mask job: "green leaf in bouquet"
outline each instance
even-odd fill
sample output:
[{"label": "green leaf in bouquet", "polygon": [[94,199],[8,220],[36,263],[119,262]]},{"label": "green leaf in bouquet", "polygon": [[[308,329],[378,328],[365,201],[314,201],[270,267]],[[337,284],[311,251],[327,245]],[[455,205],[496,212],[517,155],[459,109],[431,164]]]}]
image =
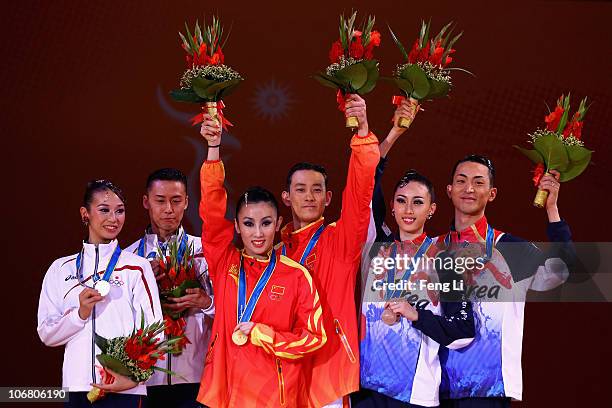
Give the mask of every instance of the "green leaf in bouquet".
[{"label": "green leaf in bouquet", "polygon": [[435,98],[447,96],[450,90],[450,86],[447,82],[435,80],[430,80],[430,90],[428,94],[427,93],[427,98]]},{"label": "green leaf in bouquet", "polygon": [[188,381],[186,378],[179,374],[173,371],[168,370],[160,367],[154,366],[150,367],[154,370],[162,372],[166,374],[167,374],[178,377],[182,379],[187,382]]},{"label": "green leaf in bouquet", "polygon": [[444,53],[443,53],[441,61],[446,61],[447,56],[449,55],[455,42],[463,35],[463,32],[461,32],[452,38],[446,47]]},{"label": "green leaf in bouquet", "polygon": [[521,147],[516,145],[512,145],[514,147],[522,153],[535,164],[544,163],[544,160],[542,156],[537,150],[527,149]]},{"label": "green leaf in bouquet", "polygon": [[393,78],[393,80],[399,89],[403,91],[404,92],[406,97],[409,97],[413,90],[412,84],[407,80],[399,78]]},{"label": "green leaf in bouquet", "polygon": [[400,74],[401,78],[409,81],[413,85],[413,90],[411,96],[417,99],[422,99],[426,97],[430,90],[430,85],[426,75],[422,69],[418,65],[414,64],[405,68]]},{"label": "green leaf in bouquet", "polygon": [[179,33],[178,33],[187,52],[191,54],[193,52],[191,49],[190,44],[185,37],[180,31]]},{"label": "green leaf in bouquet", "polygon": [[336,89],[340,88],[341,89],[348,87],[348,83],[346,83],[338,79],[338,78],[321,73],[316,73],[318,74],[313,75],[313,78],[323,85]]},{"label": "green leaf in bouquet", "polygon": [[569,164],[566,169],[566,170],[561,173],[560,180],[562,182],[568,181],[576,177],[582,173],[587,167],[591,160],[592,151],[585,148],[581,146],[574,145],[572,146],[566,146],[567,153],[569,158]]},{"label": "green leaf in bouquet", "polygon": [[189,29],[187,22],[185,22],[186,36],[186,37],[189,42],[190,47],[192,51],[192,53],[198,51],[198,47],[196,45],[193,40],[193,37]]},{"label": "green leaf in bouquet", "polygon": [[208,87],[206,90],[207,93],[212,96],[212,100],[217,100],[221,99],[221,94],[228,95],[223,91],[229,87],[234,87],[241,82],[241,79],[232,79],[232,80],[220,82],[217,82]]},{"label": "green leaf in bouquet", "polygon": [[543,156],[547,170],[556,170],[562,173],[565,171],[569,163],[569,159],[566,147],[560,139],[554,134],[547,134],[536,139],[534,143],[534,148]]},{"label": "green leaf in bouquet", "polygon": [[101,365],[105,368],[109,368],[111,370],[119,374],[124,376],[131,377],[132,373],[121,361],[114,357],[108,354],[100,354],[96,356]]},{"label": "green leaf in bouquet", "polygon": [[565,109],[563,113],[558,126],[557,133],[561,134],[563,131],[568,121],[569,111],[569,109]]},{"label": "green leaf in bouquet", "polygon": [[[452,21],[445,25],[435,37],[433,40],[434,45],[436,44],[443,39],[444,35],[448,29],[453,23]],[[452,29],[450,33],[449,31],[449,36],[451,35]]]},{"label": "green leaf in bouquet", "polygon": [[141,309],[141,320],[140,329],[143,330],[144,330],[145,326],[145,317],[144,312],[142,306]]},{"label": "green leaf in bouquet", "polygon": [[348,66],[338,71],[335,76],[341,80],[349,82],[351,88],[355,91],[364,86],[368,78],[368,71],[366,67],[362,62],[361,62]]},{"label": "green leaf in bouquet", "polygon": [[449,68],[444,68],[445,70],[450,71],[459,71],[464,72],[474,77],[476,77],[476,75],[470,71],[463,68],[457,67],[447,67]]},{"label": "green leaf in bouquet", "polygon": [[199,97],[210,101],[213,96],[208,90],[208,88],[215,84],[219,83],[218,82],[199,77],[192,79],[191,86],[193,90]]},{"label": "green leaf in bouquet", "polygon": [[230,80],[233,81],[238,81],[234,83],[229,85],[221,90],[218,94],[218,99],[223,99],[235,91],[239,84],[242,80]]},{"label": "green leaf in bouquet", "polygon": [[362,62],[367,71],[367,79],[365,84],[360,88],[356,90],[359,95],[364,95],[370,92],[374,89],[379,78],[378,61],[374,60],[366,60]]},{"label": "green leaf in bouquet", "polygon": [[100,349],[102,353],[106,353],[108,348],[108,340],[105,338],[101,336],[96,333],[94,333],[94,339],[95,343]]},{"label": "green leaf in bouquet", "polygon": [[170,92],[170,96],[176,101],[180,102],[199,103],[203,101],[192,89],[175,89]]},{"label": "green leaf in bouquet", "polygon": [[405,48],[393,31],[389,25],[388,24],[388,28],[392,38],[395,43],[402,54],[403,58],[407,60],[408,58],[408,54],[405,49]]}]

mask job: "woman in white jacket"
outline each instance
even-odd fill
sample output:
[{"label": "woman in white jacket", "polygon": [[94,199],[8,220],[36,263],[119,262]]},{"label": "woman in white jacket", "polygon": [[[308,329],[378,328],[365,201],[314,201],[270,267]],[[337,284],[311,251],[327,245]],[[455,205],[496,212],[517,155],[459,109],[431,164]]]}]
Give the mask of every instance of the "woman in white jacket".
[{"label": "woman in white jacket", "polygon": [[121,250],[116,239],[122,228],[125,220],[125,205],[121,190],[105,179],[88,183],[80,213],[83,222],[88,229],[88,235],[79,253],[58,259],[51,264],[44,278],[38,307],[38,335],[47,346],[65,346],[62,387],[68,387],[69,397],[68,407],[92,407],[86,397],[93,384],[108,391],[107,395],[95,403],[95,407],[142,407],[146,396],[146,387],[118,374],[111,372],[115,379],[113,383],[104,386],[96,356],[100,351],[93,341],[94,332],[106,338],[129,335],[139,322],[142,310],[147,324],[163,319],[154,276],[149,262],[129,252]]}]

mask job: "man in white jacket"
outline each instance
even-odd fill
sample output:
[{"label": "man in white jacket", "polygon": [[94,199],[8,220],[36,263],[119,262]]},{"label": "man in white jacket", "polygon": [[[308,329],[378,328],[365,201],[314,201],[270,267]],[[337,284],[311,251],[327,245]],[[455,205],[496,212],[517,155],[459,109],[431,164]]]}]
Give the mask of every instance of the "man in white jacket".
[{"label": "man in white jacket", "polygon": [[143,203],[144,208],[148,210],[150,222],[143,237],[132,244],[126,250],[148,259],[158,281],[164,277],[157,258],[160,250],[165,253],[168,242],[175,240],[180,244],[184,239],[188,247],[192,246],[201,288],[188,289],[185,296],[172,299],[173,303],[164,306],[177,312],[186,311],[184,316],[186,323],[185,334],[189,341],[180,355],[168,355],[165,361],[159,361],[158,366],[176,373],[180,376],[173,376],[157,371],[147,383],[148,407],[175,407],[180,408],[199,407],[196,398],[198,392],[214,315],[212,288],[208,275],[207,264],[202,254],[201,239],[186,233],[181,225],[188,202],[186,176],[178,170],[167,168],[155,171],[148,178]]}]

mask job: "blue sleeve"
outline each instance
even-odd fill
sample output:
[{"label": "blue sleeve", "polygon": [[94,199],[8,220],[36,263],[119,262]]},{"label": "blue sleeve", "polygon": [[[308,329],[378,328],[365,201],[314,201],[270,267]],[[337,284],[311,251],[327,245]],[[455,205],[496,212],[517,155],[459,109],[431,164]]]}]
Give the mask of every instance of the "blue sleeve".
[{"label": "blue sleeve", "polygon": [[372,200],[372,208],[376,231],[376,242],[388,242],[393,241],[393,236],[386,233],[383,227],[385,222],[386,210],[386,206],[382,186],[382,178],[387,162],[386,158],[381,157],[375,173],[375,183]]},{"label": "blue sleeve", "polygon": [[534,244],[521,238],[506,233],[500,239],[496,247],[504,257],[510,269],[514,281],[517,282],[529,278],[535,274],[540,266],[544,265],[546,260],[552,258],[558,258],[562,259],[570,271],[575,263],[576,256],[575,249],[572,240],[570,228],[564,220],[547,224],[547,234],[550,242],[549,249],[545,252],[541,250]]},{"label": "blue sleeve", "polygon": [[443,316],[435,315],[432,311],[423,309],[418,309],[418,319],[412,323],[413,327],[419,330],[429,337],[443,346],[448,346],[458,340],[465,340],[467,344],[475,337],[475,328],[473,312],[471,303],[466,301],[460,302],[442,302]]}]

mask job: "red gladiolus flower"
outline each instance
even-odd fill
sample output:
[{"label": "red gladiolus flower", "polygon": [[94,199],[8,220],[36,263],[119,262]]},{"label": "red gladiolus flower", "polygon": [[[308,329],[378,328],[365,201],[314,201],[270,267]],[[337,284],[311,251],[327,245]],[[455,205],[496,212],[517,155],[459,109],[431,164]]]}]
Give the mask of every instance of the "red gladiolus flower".
[{"label": "red gladiolus flower", "polygon": [[568,124],[563,132],[563,137],[567,138],[571,135],[578,139],[581,139],[581,131],[583,126],[583,122],[578,121],[577,119],[579,115],[577,112],[572,119],[572,121]]},{"label": "red gladiolus flower", "polygon": [[380,46],[381,40],[381,36],[379,32],[377,31],[371,31],[370,38],[370,42],[368,45],[372,44],[374,46]]},{"label": "red gladiolus flower", "polygon": [[340,59],[340,58],[344,53],[342,46],[340,41],[339,40],[335,42],[334,42],[329,52],[329,55],[330,63],[337,63]]},{"label": "red gladiolus flower", "polygon": [[545,168],[543,164],[542,163],[538,163],[535,168],[533,172],[534,174],[533,178],[534,186],[538,187],[542,177],[543,177]]},{"label": "red gladiolus flower", "polygon": [[357,59],[362,59],[364,55],[364,48],[362,44],[361,37],[359,36],[360,37],[355,37],[352,41],[349,47],[349,55],[354,58]]},{"label": "red gladiolus flower", "polygon": [[174,267],[172,267],[168,272],[168,277],[172,280],[174,280],[176,277],[176,271]]},{"label": "red gladiolus flower", "polygon": [[546,126],[547,130],[554,132],[556,132],[558,129],[559,124],[562,116],[563,116],[564,110],[561,106],[556,106],[555,110],[545,117]]},{"label": "red gladiolus flower", "polygon": [[420,50],[419,46],[419,42],[417,38],[414,43],[412,48],[408,56],[408,62],[412,64],[417,62],[418,60]]},{"label": "red gladiolus flower", "polygon": [[220,48],[211,56],[209,61],[211,65],[216,65],[223,64],[224,60],[224,56],[222,53]]}]

